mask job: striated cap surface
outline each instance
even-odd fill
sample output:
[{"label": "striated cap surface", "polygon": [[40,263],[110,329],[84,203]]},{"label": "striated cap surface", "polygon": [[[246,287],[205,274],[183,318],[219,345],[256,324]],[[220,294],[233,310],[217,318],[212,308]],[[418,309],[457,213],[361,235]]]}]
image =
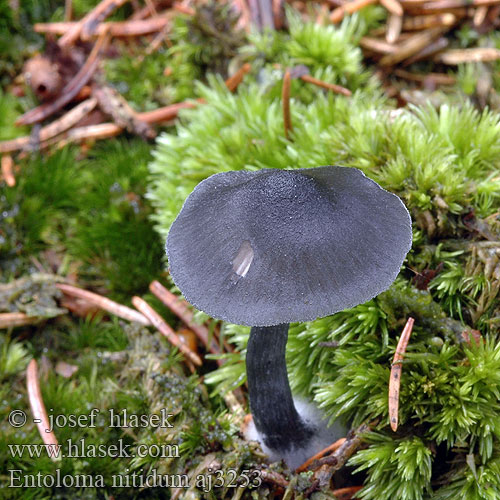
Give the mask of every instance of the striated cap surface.
[{"label": "striated cap surface", "polygon": [[214,317],[233,323],[254,326],[267,326],[284,323],[313,320],[365,302],[388,288],[396,277],[412,242],[411,219],[405,206],[397,196],[388,192],[355,168],[325,166],[314,168],[291,170],[266,169],[254,172],[233,171],[216,174],[201,182],[187,198],[168,235],[166,247],[172,277],[186,299],[196,307]]}]

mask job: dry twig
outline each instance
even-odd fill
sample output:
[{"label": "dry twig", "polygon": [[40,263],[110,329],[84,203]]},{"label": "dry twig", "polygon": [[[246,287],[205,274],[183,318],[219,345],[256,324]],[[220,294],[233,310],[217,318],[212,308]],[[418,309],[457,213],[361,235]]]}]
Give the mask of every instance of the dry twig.
[{"label": "dry twig", "polygon": [[389,385],[389,416],[391,429],[395,432],[398,426],[399,392],[402,369],[402,365],[403,357],[407,347],[414,323],[414,319],[409,316],[398,343],[394,356],[391,371]]}]

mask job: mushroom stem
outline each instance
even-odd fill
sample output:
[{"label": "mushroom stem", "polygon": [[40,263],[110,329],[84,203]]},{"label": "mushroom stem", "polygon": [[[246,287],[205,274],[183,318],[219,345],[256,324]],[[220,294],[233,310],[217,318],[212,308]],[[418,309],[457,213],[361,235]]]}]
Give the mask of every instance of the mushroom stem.
[{"label": "mushroom stem", "polygon": [[313,434],[313,429],[306,425],[299,415],[294,404],[287,374],[285,355],[289,324],[281,324],[267,327],[252,327],[247,348],[246,361],[250,402],[254,423],[257,430],[261,435],[265,445],[274,450],[283,450],[301,447],[307,443]]}]

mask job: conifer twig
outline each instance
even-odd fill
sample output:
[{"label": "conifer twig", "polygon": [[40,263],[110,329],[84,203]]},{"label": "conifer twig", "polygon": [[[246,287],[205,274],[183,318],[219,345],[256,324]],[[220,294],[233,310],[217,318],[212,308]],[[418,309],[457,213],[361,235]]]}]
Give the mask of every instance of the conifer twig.
[{"label": "conifer twig", "polygon": [[403,330],[395,351],[391,369],[389,384],[389,416],[391,429],[395,432],[398,426],[399,392],[402,369],[402,362],[414,324],[414,319],[409,317]]},{"label": "conifer twig", "polygon": [[149,320],[142,314],[124,305],[118,303],[112,300],[95,293],[67,284],[57,283],[56,287],[60,289],[65,294],[86,300],[111,313],[126,320],[139,323],[147,326],[151,324]]},{"label": "conifer twig", "polygon": [[364,434],[371,429],[372,424],[362,424],[356,429],[350,430],[343,444],[331,455],[320,459],[315,462],[314,466],[319,467],[315,475],[315,476],[319,481],[319,488],[326,487],[330,484],[331,477],[334,473],[342,468],[350,457],[355,453],[362,443]]},{"label": "conifer twig", "polygon": [[335,452],[339,447],[343,445],[347,438],[340,438],[335,442],[311,457],[305,462],[297,468],[295,472],[298,473],[305,471],[310,465],[324,456],[329,453]]},{"label": "conifer twig", "polygon": [[138,296],[133,296],[132,301],[133,305],[146,317],[148,318],[152,325],[166,337],[168,341],[176,347],[191,361],[200,367],[202,364],[200,357],[189,348],[184,340],[179,337],[175,332],[152,307],[146,302]]},{"label": "conifer twig", "polygon": [[58,441],[50,425],[47,413],[42,397],[40,386],[38,371],[38,366],[36,360],[32,359],[28,365],[26,373],[26,378],[28,398],[33,415],[33,420],[36,424],[42,440],[47,447],[48,452],[53,461],[58,461],[62,458],[56,452],[58,445]]},{"label": "conifer twig", "polygon": [[194,332],[210,352],[216,354],[220,353],[221,349],[217,344],[214,339],[210,340],[210,335],[208,330],[205,326],[197,324],[193,319],[193,313],[189,308],[187,302],[181,298],[176,296],[157,281],[155,279],[149,286],[150,291],[157,297],[176,315]]},{"label": "conifer twig", "polygon": [[9,155],[5,155],[1,157],[1,171],[3,178],[8,186],[11,187],[15,186],[16,182],[13,169],[14,165],[13,158]]},{"label": "conifer twig", "polygon": [[290,100],[291,78],[290,71],[286,70],[283,80],[282,93],[283,118],[284,124],[284,133],[287,140],[289,137],[289,133],[293,130],[290,113]]},{"label": "conifer twig", "polygon": [[49,103],[43,104],[31,110],[24,114],[16,121],[16,125],[22,125],[31,124],[42,121],[52,114],[60,109],[72,100],[79,92],[85,84],[89,81],[97,67],[99,60],[99,56],[101,52],[107,45],[109,41],[109,35],[103,34],[98,39],[85,63],[71,81],[66,85],[57,99]]}]

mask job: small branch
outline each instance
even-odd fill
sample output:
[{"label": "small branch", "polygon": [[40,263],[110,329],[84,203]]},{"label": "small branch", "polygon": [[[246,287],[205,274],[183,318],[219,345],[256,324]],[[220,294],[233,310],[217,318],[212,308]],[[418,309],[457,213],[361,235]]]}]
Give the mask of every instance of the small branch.
[{"label": "small branch", "polygon": [[414,324],[414,319],[409,316],[398,343],[394,356],[391,371],[389,385],[389,416],[391,429],[395,432],[398,426],[399,391],[402,371],[402,362]]},{"label": "small branch", "polygon": [[51,428],[45,406],[42,397],[39,380],[38,371],[38,366],[36,360],[32,359],[28,365],[26,373],[27,391],[29,401],[33,415],[34,421],[37,425],[42,440],[47,447],[53,461],[59,461],[61,457],[56,451],[58,447],[58,442],[53,430],[49,431]]},{"label": "small branch", "polygon": [[371,424],[362,424],[356,429],[349,432],[343,444],[336,450],[334,454],[321,459],[316,462],[320,468],[315,475],[319,480],[319,487],[328,487],[330,483],[331,478],[334,473],[342,468],[350,457],[354,454],[361,445],[366,432],[371,430]]},{"label": "small branch", "polygon": [[269,483],[284,488],[288,488],[289,482],[282,475],[277,472],[267,469],[263,469],[259,471],[259,475],[263,482]]},{"label": "small branch", "polygon": [[282,90],[282,100],[283,114],[284,128],[284,132],[286,139],[289,139],[289,133],[293,130],[290,113],[290,100],[291,78],[290,72],[291,71],[287,70],[284,76]]},{"label": "small branch", "polygon": [[352,92],[348,89],[339,85],[334,84],[322,81],[311,76],[307,74],[299,77],[304,81],[326,89],[334,92],[340,94],[347,96],[351,96]]},{"label": "small branch", "polygon": [[152,139],[157,136],[155,130],[143,120],[138,117],[137,113],[133,110],[125,99],[114,89],[107,85],[95,85],[93,88],[93,94],[98,101],[100,107],[103,112],[111,116],[116,124],[120,127],[145,139]]},{"label": "small branch", "polygon": [[302,472],[308,469],[311,464],[320,459],[324,457],[326,454],[334,452],[344,444],[346,440],[345,438],[340,438],[335,442],[308,459],[307,461],[297,468],[295,472],[298,473]]},{"label": "small branch", "polygon": [[41,105],[29,111],[23,115],[16,121],[16,125],[22,125],[31,124],[42,121],[52,114],[60,109],[72,100],[79,92],[85,84],[89,81],[97,67],[99,60],[99,56],[101,52],[107,45],[109,41],[109,36],[105,34],[100,37],[94,46],[87,60],[75,76],[66,86],[63,90],[59,98],[52,102]]},{"label": "small branch", "polygon": [[15,186],[16,182],[13,169],[14,165],[13,158],[9,155],[5,155],[1,157],[1,171],[3,178],[8,186],[11,187]]},{"label": "small branch", "polygon": [[151,325],[150,321],[145,316],[130,308],[95,293],[67,284],[56,284],[56,287],[68,295],[84,299],[113,314],[126,320],[139,323],[145,325]]},{"label": "small branch", "polygon": [[190,349],[186,344],[163,319],[149,304],[139,297],[135,296],[132,299],[133,305],[146,317],[150,320],[151,324],[166,337],[168,341],[176,347],[191,361],[196,365],[201,366],[202,362],[199,356]]},{"label": "small branch", "polygon": [[207,328],[194,322],[192,310],[191,312],[186,301],[175,295],[155,280],[149,286],[150,291],[157,297],[176,315],[194,332],[211,353],[219,354],[222,351],[213,338],[210,343],[210,335]]}]

